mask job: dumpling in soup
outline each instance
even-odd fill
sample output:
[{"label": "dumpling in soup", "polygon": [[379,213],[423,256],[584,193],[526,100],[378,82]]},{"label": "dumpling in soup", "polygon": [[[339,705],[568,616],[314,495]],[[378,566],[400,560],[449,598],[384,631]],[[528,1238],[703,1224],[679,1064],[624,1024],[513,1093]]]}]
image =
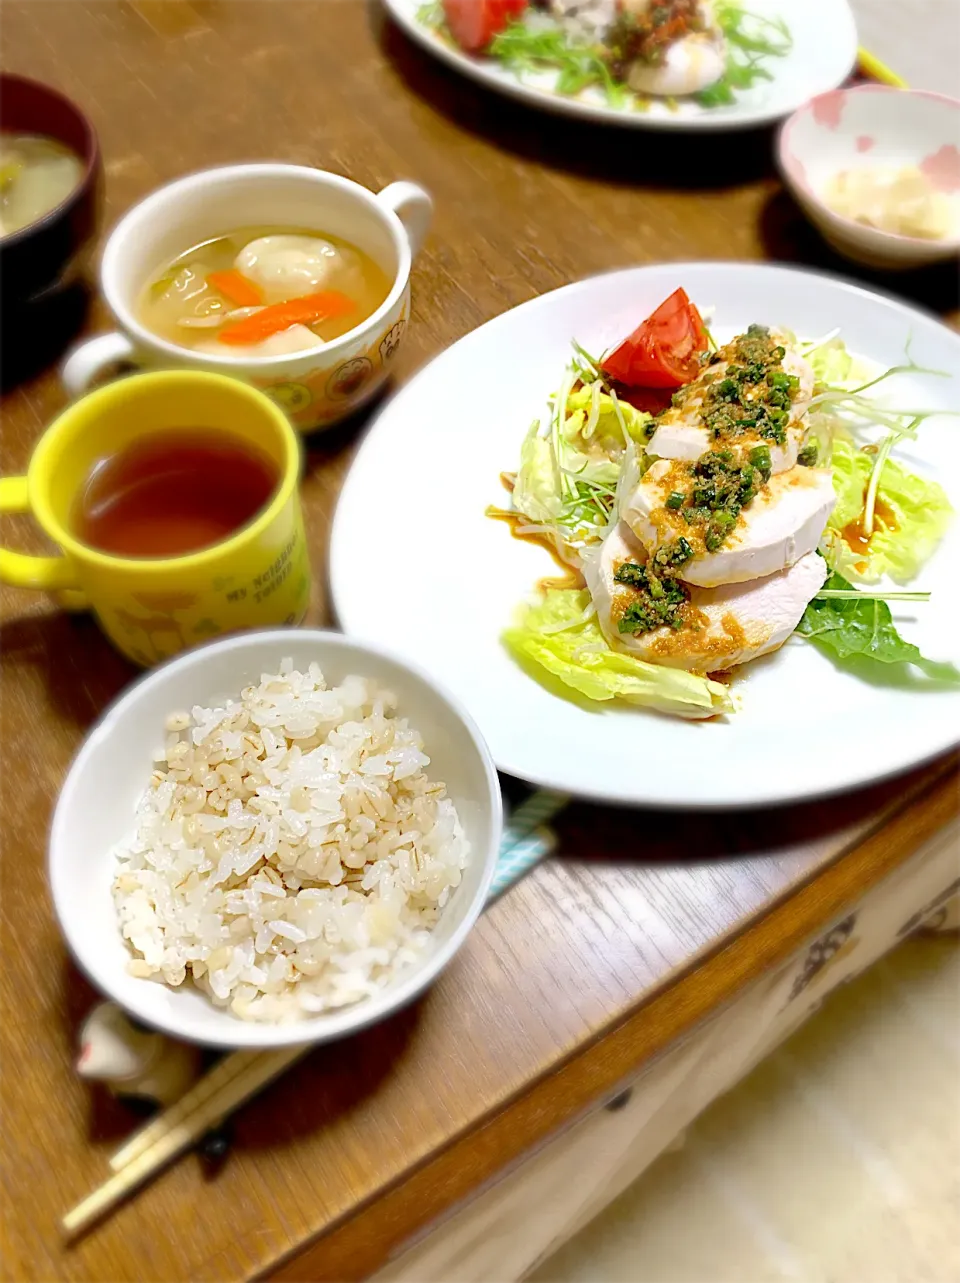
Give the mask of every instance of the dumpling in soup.
[{"label": "dumpling in soup", "polygon": [[333,288],[349,292],[350,285],[357,286],[358,267],[349,249],[337,247],[327,240],[313,236],[280,234],[263,236],[248,243],[237,256],[234,267],[262,290],[264,303],[271,304]]},{"label": "dumpling in soup", "polygon": [[346,334],[373,314],[388,296],[392,282],[377,262],[361,249],[326,233],[269,227],[242,228],[194,245],[158,269],[141,290],[137,316],[151,332],[180,346],[211,355],[243,360],[278,356],[313,348]]}]

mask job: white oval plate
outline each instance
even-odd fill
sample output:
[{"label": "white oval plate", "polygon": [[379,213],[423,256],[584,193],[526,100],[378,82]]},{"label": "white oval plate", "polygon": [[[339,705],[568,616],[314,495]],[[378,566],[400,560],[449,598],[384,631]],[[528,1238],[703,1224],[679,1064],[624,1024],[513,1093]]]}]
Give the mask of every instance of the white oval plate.
[{"label": "white oval plate", "polygon": [[[459,697],[478,723],[501,770],[542,786],[613,802],[690,808],[759,805],[821,795],[861,785],[930,758],[956,742],[960,725],[960,690],[907,689],[869,684],[836,667],[812,645],[794,636],[780,652],[745,667],[732,687],[742,707],[734,716],[705,723],[684,722],[626,706],[590,711],[549,692],[521,669],[500,644],[500,634],[538,579],[557,571],[546,551],[511,538],[506,525],[484,516],[486,505],[507,503],[498,474],[515,469],[526,428],[547,411],[546,399],[558,385],[575,336],[590,352],[604,351],[631,330],[681,284],[702,308],[716,307],[713,328],[721,342],[753,322],[781,325],[812,338],[838,325],[850,350],[885,367],[901,363],[907,341],[918,364],[949,372],[949,378],[901,376],[896,403],[907,407],[960,408],[960,337],[930,317],[901,303],[828,276],[780,267],[739,263],[662,264],[614,272],[557,290],[509,311],[466,336],[428,365],[382,411],[366,437],[343,487],[332,530],[330,565],[334,607],[346,632],[387,645],[435,675]],[[894,603],[894,617],[903,634],[933,659],[960,659],[960,605],[956,588],[960,526],[957,522],[914,586],[934,592],[930,603]],[[923,423],[918,442],[896,452],[906,464],[938,478],[960,507],[960,422],[940,415]]]},{"label": "white oval plate", "polygon": [[814,96],[839,87],[853,70],[857,55],[856,27],[848,0],[745,0],[744,8],[759,16],[784,19],[794,42],[785,57],[772,57],[763,64],[773,78],[737,92],[736,103],[709,108],[691,100],[681,100],[672,108],[663,100],[654,100],[645,111],[610,106],[600,91],[592,88],[575,97],[561,95],[555,91],[556,73],[550,71],[529,74],[522,79],[492,59],[473,56],[452,46],[416,17],[424,0],[382,0],[390,14],[411,38],[460,72],[492,89],[537,107],[585,119],[643,129],[695,131],[724,130],[761,126],[784,118]]}]

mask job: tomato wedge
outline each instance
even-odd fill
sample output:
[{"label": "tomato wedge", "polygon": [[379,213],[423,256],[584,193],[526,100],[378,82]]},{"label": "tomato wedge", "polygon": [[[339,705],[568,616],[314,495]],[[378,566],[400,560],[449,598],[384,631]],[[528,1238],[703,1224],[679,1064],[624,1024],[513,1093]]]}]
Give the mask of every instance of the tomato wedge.
[{"label": "tomato wedge", "polygon": [[680,287],[667,299],[626,339],[602,363],[602,369],[610,377],[627,388],[677,388],[693,379],[700,370],[700,356],[709,346],[705,327],[697,309],[690,301],[685,291]]},{"label": "tomato wedge", "polygon": [[519,17],[527,9],[528,0],[443,0],[443,8],[448,28],[459,46],[469,52],[479,52],[486,48],[497,34],[503,30],[511,20]]}]

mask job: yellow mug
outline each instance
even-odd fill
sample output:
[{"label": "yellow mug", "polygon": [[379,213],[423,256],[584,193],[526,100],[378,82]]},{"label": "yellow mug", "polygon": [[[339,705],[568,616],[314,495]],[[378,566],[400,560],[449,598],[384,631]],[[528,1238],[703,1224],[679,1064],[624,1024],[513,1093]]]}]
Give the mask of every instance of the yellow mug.
[{"label": "yellow mug", "polygon": [[[298,488],[301,458],[299,439],[281,410],[262,392],[222,374],[193,371],[171,371],[134,375],[94,391],[63,412],[39,439],[26,476],[0,479],[0,512],[29,512],[62,551],[62,556],[33,556],[0,549],[0,581],[16,586],[62,592],[71,605],[91,607],[110,640],[132,661],[147,666],[210,637],[250,627],[299,623],[308,609],[310,573]],[[114,555],[85,545],[70,530],[70,516],[75,501],[95,465],[145,434],[186,428],[215,428],[258,447],[277,464],[280,479],[272,498],[253,520],[225,540],[196,552],[167,558],[137,558]]]}]

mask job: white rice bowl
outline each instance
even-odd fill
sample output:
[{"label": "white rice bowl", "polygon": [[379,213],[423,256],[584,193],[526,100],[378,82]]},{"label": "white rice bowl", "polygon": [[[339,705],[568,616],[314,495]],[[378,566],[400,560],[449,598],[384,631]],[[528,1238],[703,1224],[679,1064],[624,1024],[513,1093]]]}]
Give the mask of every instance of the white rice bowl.
[{"label": "white rice bowl", "polygon": [[426,775],[430,760],[417,730],[396,714],[394,695],[364,677],[348,676],[328,690],[316,662],[299,672],[286,660],[279,671],[214,708],[195,706],[189,714],[171,711],[166,742],[137,812],[136,836],[117,847],[113,897],[123,935],[131,951],[128,972],[175,987],[193,983],[219,1007],[244,1020],[283,1024],[294,1022],[374,996],[425,955],[432,933],[468,862],[469,846],[445,784]]}]

